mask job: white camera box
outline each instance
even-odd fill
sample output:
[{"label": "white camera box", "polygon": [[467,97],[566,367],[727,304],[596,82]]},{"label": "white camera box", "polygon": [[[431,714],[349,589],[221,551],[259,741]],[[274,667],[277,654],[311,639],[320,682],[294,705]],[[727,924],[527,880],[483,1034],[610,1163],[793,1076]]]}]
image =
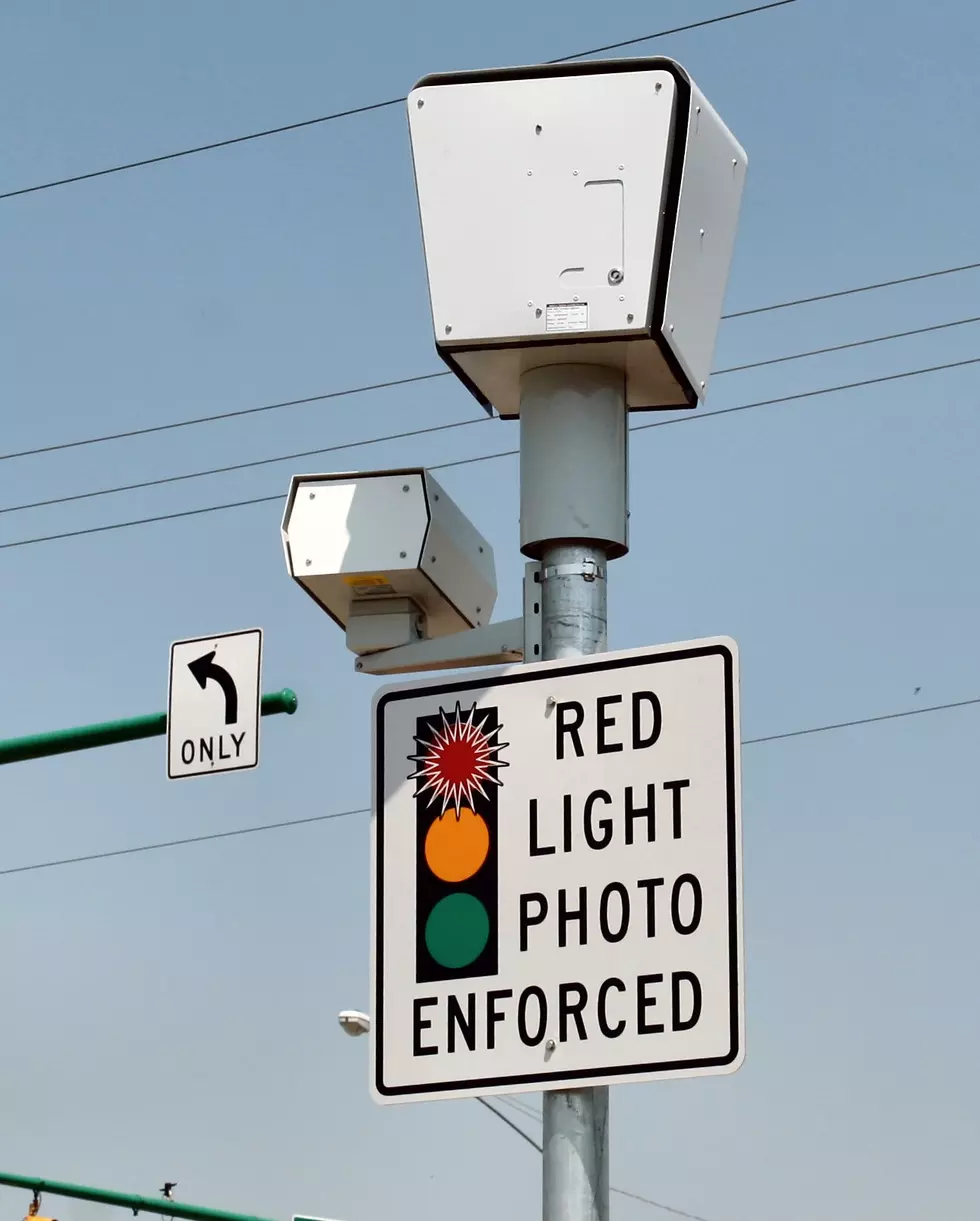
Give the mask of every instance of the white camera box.
[{"label": "white camera box", "polygon": [[357,654],[407,643],[414,637],[435,638],[489,623],[497,594],[492,548],[429,472],[420,467],[375,472],[293,476],[282,520],[282,536],[288,572],[336,623],[348,631],[348,644]]},{"label": "white camera box", "polygon": [[669,58],[644,58],[434,75],[423,78],[408,96],[408,111],[433,323],[438,352],[485,407],[505,416],[519,415],[521,373],[543,365],[592,363],[623,370],[629,409],[693,407],[705,396],[729,270],[747,164],[746,154],[686,72]]}]

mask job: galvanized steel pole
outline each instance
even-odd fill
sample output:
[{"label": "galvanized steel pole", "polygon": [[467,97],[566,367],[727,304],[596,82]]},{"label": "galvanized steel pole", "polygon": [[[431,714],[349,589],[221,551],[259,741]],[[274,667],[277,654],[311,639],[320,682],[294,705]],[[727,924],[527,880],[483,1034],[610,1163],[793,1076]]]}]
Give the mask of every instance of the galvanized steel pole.
[{"label": "galvanized steel pole", "polygon": [[[541,623],[543,660],[578,658],[607,650],[607,561],[625,553],[627,542],[627,427],[623,373],[597,366],[548,366],[526,373],[522,379],[521,418],[521,550],[541,563]],[[543,1095],[543,1221],[609,1221],[608,1154],[608,1087],[545,1091]]]}]

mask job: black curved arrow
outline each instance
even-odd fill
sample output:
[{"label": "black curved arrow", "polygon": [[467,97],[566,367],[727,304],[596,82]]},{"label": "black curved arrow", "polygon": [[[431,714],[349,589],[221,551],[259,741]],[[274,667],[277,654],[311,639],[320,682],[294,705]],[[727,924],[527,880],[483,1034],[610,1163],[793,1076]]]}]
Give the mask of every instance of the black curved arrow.
[{"label": "black curved arrow", "polygon": [[222,688],[225,699],[225,725],[236,724],[238,717],[238,695],[235,683],[229,672],[221,666],[214,663],[215,651],[208,653],[189,663],[188,668],[202,689],[204,689],[209,679],[215,680]]}]

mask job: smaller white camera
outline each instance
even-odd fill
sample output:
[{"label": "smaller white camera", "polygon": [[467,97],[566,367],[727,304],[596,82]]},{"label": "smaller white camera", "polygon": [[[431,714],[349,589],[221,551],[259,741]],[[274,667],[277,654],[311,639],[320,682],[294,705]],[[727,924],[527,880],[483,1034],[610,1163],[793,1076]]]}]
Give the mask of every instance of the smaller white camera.
[{"label": "smaller white camera", "polygon": [[289,574],[346,633],[348,648],[359,657],[488,625],[497,596],[492,548],[428,471],[418,467],[367,473],[293,476],[282,524],[282,535]]}]

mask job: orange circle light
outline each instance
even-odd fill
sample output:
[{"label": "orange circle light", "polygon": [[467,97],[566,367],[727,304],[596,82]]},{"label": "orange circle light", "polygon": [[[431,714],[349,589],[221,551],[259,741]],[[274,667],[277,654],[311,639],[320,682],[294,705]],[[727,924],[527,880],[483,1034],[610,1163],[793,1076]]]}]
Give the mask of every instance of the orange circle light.
[{"label": "orange circle light", "polygon": [[486,859],[489,849],[489,830],[483,817],[468,807],[461,807],[458,811],[450,808],[433,820],[426,835],[424,849],[426,862],[432,873],[442,881],[454,883],[464,881],[477,873]]}]

